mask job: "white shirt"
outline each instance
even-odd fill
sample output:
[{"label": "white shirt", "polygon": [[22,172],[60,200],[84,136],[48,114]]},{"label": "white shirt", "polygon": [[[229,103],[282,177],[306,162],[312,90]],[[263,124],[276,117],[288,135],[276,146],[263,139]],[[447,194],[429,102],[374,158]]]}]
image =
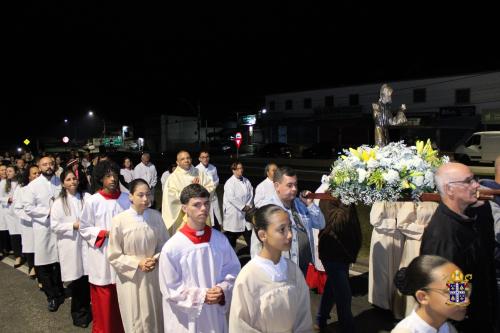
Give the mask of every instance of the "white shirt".
[{"label": "white shirt", "polygon": [[263,201],[270,197],[274,195],[275,191],[274,184],[274,182],[267,177],[265,177],[267,178],[260,183],[259,183],[255,191],[254,205],[258,208],[262,206]]},{"label": "white shirt", "polygon": [[446,322],[437,330],[426,322],[413,310],[411,314],[398,323],[396,327],[390,332],[400,332],[423,333],[449,333],[456,332],[455,328],[451,324]]},{"label": "white shirt", "polygon": [[157,172],[155,167],[151,162],[147,165],[141,162],[135,167],[134,172],[133,174],[135,179],[141,178],[145,180],[149,185],[151,188],[156,186],[157,182]]},{"label": "white shirt", "polygon": [[272,261],[268,259],[264,258],[258,255],[251,260],[260,267],[269,275],[270,279],[274,282],[279,282],[287,280],[287,262],[283,256],[280,257],[280,261],[276,264]]}]

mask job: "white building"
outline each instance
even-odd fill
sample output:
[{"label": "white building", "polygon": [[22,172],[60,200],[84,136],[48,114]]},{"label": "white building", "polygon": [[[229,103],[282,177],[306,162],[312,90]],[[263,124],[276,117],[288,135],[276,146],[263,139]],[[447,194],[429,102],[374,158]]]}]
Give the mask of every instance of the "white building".
[{"label": "white building", "polygon": [[[399,135],[404,138],[413,137],[426,137],[442,142],[447,149],[458,140],[476,130],[500,125],[500,72],[489,72],[445,77],[379,83],[269,95],[265,97],[268,118],[267,123],[268,141],[277,141],[293,143],[332,141],[341,141],[338,143],[373,143],[373,126],[371,122],[372,103],[378,101],[381,84],[387,83],[394,89],[392,106],[394,110],[402,104],[406,104],[409,123],[405,126],[399,128]],[[353,132],[361,139],[356,141]],[[341,140],[347,136],[349,140]]]}]

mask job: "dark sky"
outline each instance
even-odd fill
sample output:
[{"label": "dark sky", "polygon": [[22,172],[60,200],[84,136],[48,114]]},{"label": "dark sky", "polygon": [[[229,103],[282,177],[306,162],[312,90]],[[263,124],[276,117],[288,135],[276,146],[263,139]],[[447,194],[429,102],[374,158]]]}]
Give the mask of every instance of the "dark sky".
[{"label": "dark sky", "polygon": [[1,132],[2,141],[17,141],[24,136],[41,134],[61,125],[64,117],[76,120],[83,126],[87,125],[84,115],[90,108],[108,120],[122,119],[133,123],[133,117],[165,113],[191,113],[183,99],[195,104],[200,101],[203,117],[213,119],[234,116],[236,111],[251,111],[261,108],[264,94],[294,90],[323,88],[341,85],[454,74],[500,69],[499,29],[493,8],[460,8],[457,2],[437,8],[437,2],[397,5],[386,2],[373,2],[369,5],[356,1],[337,1],[327,8],[312,1],[306,5],[292,6],[283,1],[260,4],[249,1],[247,6],[223,5],[216,2],[185,2],[185,6],[155,5],[135,1],[132,6],[122,2],[70,0],[57,2],[45,1],[17,2],[1,9],[2,33],[1,37],[3,96],[0,102],[4,124],[6,114],[10,128]]}]

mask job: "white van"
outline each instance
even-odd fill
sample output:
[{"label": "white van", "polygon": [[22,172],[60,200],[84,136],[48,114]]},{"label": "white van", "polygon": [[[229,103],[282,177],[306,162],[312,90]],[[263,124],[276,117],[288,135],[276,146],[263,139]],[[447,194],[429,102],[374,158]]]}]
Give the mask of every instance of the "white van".
[{"label": "white van", "polygon": [[500,155],[500,131],[487,131],[483,132],[477,132],[467,139],[465,143],[457,147],[454,154],[456,160],[465,164],[472,162],[487,163],[494,163],[495,159]]}]

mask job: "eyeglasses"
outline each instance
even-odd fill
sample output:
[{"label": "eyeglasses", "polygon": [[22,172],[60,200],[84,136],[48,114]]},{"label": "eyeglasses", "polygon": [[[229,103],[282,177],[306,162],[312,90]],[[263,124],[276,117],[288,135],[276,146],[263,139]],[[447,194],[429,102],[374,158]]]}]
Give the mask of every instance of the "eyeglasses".
[{"label": "eyeglasses", "polygon": [[467,185],[472,185],[474,183],[479,183],[479,181],[477,177],[476,176],[473,176],[469,177],[464,180],[458,181],[454,181],[448,182],[448,184],[457,183],[459,183]]}]

